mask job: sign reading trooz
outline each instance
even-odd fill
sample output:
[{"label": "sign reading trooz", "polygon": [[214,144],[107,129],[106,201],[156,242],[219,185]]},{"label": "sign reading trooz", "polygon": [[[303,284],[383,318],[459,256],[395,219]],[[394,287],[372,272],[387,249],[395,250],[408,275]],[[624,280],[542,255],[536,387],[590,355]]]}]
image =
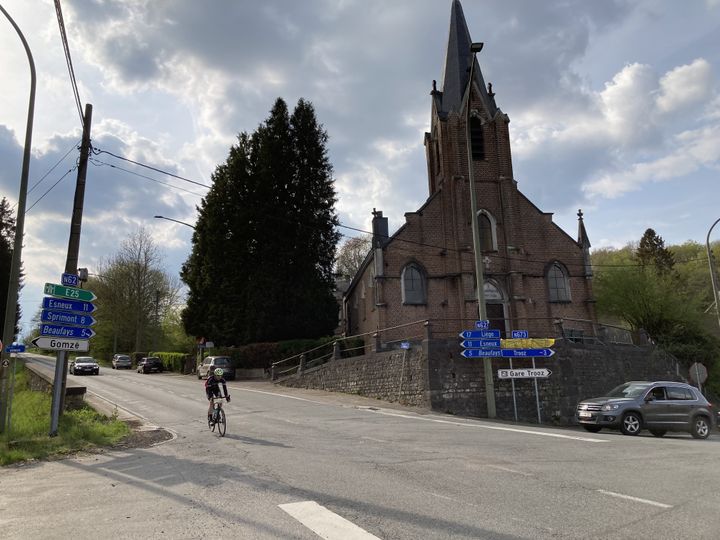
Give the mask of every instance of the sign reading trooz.
[{"label": "sign reading trooz", "polygon": [[95,294],[88,290],[64,286],[50,283],[46,283],[44,287],[44,294],[52,296],[88,302],[91,302],[97,298]]}]

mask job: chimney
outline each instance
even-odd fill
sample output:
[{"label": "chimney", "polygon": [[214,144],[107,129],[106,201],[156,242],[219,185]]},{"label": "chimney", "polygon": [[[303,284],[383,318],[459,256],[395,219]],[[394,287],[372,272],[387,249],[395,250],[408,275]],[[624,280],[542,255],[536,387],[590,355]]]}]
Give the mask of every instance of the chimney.
[{"label": "chimney", "polygon": [[382,211],[377,211],[373,208],[372,234],[373,232],[372,244],[374,249],[382,248],[388,243],[388,219],[384,217]]}]

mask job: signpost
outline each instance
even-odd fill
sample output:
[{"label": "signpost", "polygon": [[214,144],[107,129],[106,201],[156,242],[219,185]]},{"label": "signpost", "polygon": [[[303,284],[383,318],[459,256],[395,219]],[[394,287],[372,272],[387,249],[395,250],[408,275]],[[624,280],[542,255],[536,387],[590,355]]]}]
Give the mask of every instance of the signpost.
[{"label": "signpost", "polygon": [[501,379],[532,378],[546,378],[550,376],[552,372],[545,368],[538,369],[498,369],[498,377]]},{"label": "signpost", "polygon": [[499,357],[509,358],[528,357],[549,357],[554,355],[555,351],[551,349],[477,349],[473,348],[461,350],[461,355],[466,358]]},{"label": "signpost", "polygon": [[40,329],[40,336],[51,336],[63,338],[82,339],[87,339],[92,337],[95,335],[95,331],[89,328],[81,327],[74,327],[45,324],[41,324]]},{"label": "signpost", "polygon": [[[11,354],[16,353],[24,353],[26,348],[24,344],[20,344],[14,343],[12,344],[7,346],[5,350],[6,352]],[[0,347],[1,349],[1,345],[0,343]]]},{"label": "signpost", "polygon": [[44,287],[44,294],[56,297],[65,298],[87,302],[91,302],[97,298],[95,294],[88,290],[64,286],[50,283],[46,283]]},{"label": "signpost", "polygon": [[61,281],[62,285],[72,287],[77,287],[79,282],[78,275],[70,273],[63,273],[61,277]]},{"label": "signpost", "polygon": [[[514,379],[531,378],[535,386],[538,423],[541,423],[539,396],[537,382],[537,378],[548,378],[551,374],[550,370],[543,368],[537,369],[535,365],[535,358],[547,358],[554,355],[555,351],[549,348],[554,344],[555,339],[530,339],[528,330],[512,330],[510,339],[500,339],[501,334],[500,330],[490,329],[488,321],[475,321],[475,330],[465,330],[459,333],[462,348],[461,355],[466,358],[509,358],[510,369],[498,369],[498,379],[511,379],[513,400],[516,421],[518,421]],[[520,369],[513,369],[512,358],[532,358],[532,368]]]},{"label": "signpost", "polygon": [[90,313],[94,312],[96,308],[94,304],[86,302],[70,300],[66,300],[50,297],[45,297],[42,304],[44,309],[58,310]]},{"label": "signpost", "polygon": [[93,326],[97,321],[92,316],[79,313],[57,311],[43,310],[41,314],[41,320],[46,322],[55,323],[67,324],[79,326]]},{"label": "signpost", "polygon": [[37,337],[31,341],[37,348],[48,350],[66,351],[87,352],[89,349],[89,340],[85,339],[72,339],[64,338],[42,337]]}]

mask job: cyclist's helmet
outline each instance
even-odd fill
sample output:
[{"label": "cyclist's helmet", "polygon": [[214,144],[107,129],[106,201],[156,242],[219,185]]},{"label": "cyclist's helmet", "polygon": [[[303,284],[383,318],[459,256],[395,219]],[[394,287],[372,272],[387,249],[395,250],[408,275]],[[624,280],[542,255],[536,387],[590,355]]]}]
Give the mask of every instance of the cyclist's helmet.
[{"label": "cyclist's helmet", "polygon": [[220,368],[216,368],[213,373],[214,373],[214,375],[218,377],[222,377],[223,374],[223,370]]}]

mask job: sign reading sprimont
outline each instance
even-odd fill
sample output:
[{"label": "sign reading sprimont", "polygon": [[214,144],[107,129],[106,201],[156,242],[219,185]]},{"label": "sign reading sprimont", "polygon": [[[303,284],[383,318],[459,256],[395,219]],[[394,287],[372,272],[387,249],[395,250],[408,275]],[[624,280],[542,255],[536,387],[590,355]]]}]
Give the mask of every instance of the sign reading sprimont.
[{"label": "sign reading sprimont", "polygon": [[88,290],[64,286],[56,284],[46,283],[44,287],[44,294],[52,296],[87,302],[91,302],[97,298],[95,294]]}]

